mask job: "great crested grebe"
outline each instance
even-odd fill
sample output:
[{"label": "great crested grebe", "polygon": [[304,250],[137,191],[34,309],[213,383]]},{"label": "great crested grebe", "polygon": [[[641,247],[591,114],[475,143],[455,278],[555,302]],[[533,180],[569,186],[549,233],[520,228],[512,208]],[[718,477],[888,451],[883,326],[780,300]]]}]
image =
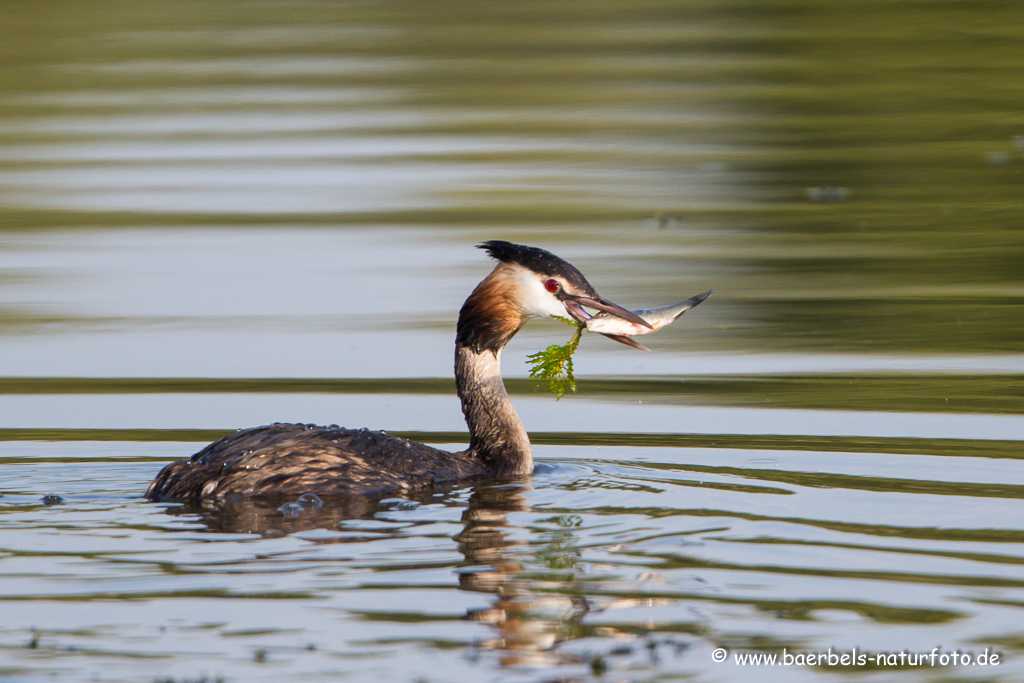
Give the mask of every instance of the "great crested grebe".
[{"label": "great crested grebe", "polygon": [[530,440],[509,399],[500,372],[500,352],[530,317],[570,318],[583,324],[590,316],[583,307],[599,310],[648,329],[652,326],[633,313],[602,298],[574,266],[544,249],[490,240],[478,246],[498,262],[492,272],[480,282],[462,306],[457,323],[455,359],[456,386],[470,434],[468,450],[452,453],[377,431],[296,424],[276,424],[242,430],[216,441],[190,458],[165,466],[149,487],[145,497],[155,500],[230,500],[238,498],[314,494],[331,496],[370,495],[481,476],[500,477],[527,474],[533,470]]}]

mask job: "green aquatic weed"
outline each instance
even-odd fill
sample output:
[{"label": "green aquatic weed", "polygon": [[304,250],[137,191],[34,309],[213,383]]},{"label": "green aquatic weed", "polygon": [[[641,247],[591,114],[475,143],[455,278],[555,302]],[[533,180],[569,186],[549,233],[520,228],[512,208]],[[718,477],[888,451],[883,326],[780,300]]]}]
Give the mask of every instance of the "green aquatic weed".
[{"label": "green aquatic weed", "polygon": [[585,326],[574,323],[569,323],[577,326],[574,335],[565,345],[554,344],[539,352],[532,354],[527,357],[531,378],[546,381],[550,390],[555,394],[556,399],[560,399],[568,389],[575,394],[576,386],[573,370],[572,357],[578,346]]}]

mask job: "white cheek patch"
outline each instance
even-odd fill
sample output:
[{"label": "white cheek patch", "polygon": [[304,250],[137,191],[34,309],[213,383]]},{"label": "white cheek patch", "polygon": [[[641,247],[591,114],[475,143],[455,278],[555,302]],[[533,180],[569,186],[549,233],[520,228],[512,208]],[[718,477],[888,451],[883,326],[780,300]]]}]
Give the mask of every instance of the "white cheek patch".
[{"label": "white cheek patch", "polygon": [[518,303],[524,315],[540,317],[567,317],[566,307],[552,293],[548,292],[544,285],[544,281],[536,274],[520,267],[514,267]]}]

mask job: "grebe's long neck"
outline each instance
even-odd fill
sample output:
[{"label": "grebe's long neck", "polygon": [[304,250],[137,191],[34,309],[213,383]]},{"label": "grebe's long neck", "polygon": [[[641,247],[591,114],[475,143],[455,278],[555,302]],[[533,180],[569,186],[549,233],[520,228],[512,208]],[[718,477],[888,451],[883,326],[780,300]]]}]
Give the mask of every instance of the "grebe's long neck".
[{"label": "grebe's long neck", "polygon": [[500,349],[497,353],[487,350],[477,353],[470,348],[461,346],[456,348],[456,379],[457,389],[470,433],[469,452],[477,457],[495,473],[501,475],[527,474],[534,470],[530,442],[526,431],[509,399],[500,373]]},{"label": "grebe's long neck", "polygon": [[523,325],[527,317],[513,302],[516,279],[513,272],[501,263],[492,273],[476,287],[461,309],[457,329],[455,363],[456,386],[470,434],[469,452],[477,457],[493,472],[504,475],[531,473],[533,468],[532,454],[528,435],[509,399],[500,372],[500,351]]}]

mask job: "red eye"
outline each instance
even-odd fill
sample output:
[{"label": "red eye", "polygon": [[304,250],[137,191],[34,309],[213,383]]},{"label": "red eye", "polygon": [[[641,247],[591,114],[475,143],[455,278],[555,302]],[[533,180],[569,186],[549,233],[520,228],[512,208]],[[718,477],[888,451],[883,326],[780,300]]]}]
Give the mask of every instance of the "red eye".
[{"label": "red eye", "polygon": [[544,282],[545,289],[551,293],[557,293],[560,288],[560,284],[554,279],[549,279]]}]

